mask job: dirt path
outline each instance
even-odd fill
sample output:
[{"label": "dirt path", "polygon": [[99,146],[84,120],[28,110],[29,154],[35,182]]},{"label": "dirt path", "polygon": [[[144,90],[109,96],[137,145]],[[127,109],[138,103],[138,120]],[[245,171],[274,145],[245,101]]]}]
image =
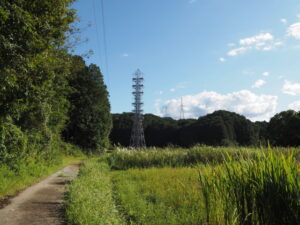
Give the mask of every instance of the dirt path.
[{"label": "dirt path", "polygon": [[62,204],[64,196],[65,188],[66,184],[71,180],[77,175],[79,169],[79,165],[70,165],[50,176],[44,180],[39,183],[28,188],[22,192],[17,196],[11,200],[11,203],[4,208],[0,210],[0,224],[3,225],[58,225],[63,224],[63,206]]}]

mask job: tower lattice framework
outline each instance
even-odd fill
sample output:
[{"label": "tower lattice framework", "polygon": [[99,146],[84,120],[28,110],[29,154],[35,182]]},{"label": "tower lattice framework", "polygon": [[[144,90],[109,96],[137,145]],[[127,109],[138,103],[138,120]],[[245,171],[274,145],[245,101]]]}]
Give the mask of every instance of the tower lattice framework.
[{"label": "tower lattice framework", "polygon": [[134,74],[133,80],[133,84],[132,86],[134,90],[132,93],[134,97],[134,102],[131,104],[135,107],[134,108],[132,112],[134,113],[133,118],[133,124],[131,133],[130,146],[130,147],[135,148],[145,148],[146,146],[144,135],[143,124],[142,126],[143,118],[143,111],[142,107],[143,105],[142,98],[144,85],[143,84],[144,79],[143,76],[142,72],[138,69],[137,70]]}]

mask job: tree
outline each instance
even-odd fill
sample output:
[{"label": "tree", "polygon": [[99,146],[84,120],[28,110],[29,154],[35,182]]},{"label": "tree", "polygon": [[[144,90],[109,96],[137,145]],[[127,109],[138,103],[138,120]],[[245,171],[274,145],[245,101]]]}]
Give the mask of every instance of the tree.
[{"label": "tree", "polygon": [[278,114],[271,118],[268,128],[269,139],[270,139],[272,144],[274,145],[281,146],[300,146],[300,112],[298,112],[291,110],[287,110],[289,111],[284,111]]},{"label": "tree", "polygon": [[[147,146],[155,146],[162,147],[171,144],[185,147],[189,147],[196,144],[217,145],[254,145],[259,143],[259,137],[257,127],[243,116],[241,116],[235,113],[220,110],[202,117],[197,120],[193,119],[181,120],[175,120],[171,118],[163,118],[150,114],[144,115],[144,127]],[[128,146],[129,143],[132,120],[129,113],[113,114],[113,129],[110,137],[113,143]]]},{"label": "tree", "polygon": [[[0,135],[4,134],[7,129],[11,131],[6,133],[11,135],[14,132],[20,137],[28,138],[26,150],[33,149],[39,152],[50,152],[57,151],[56,144],[59,140],[60,133],[66,121],[66,114],[68,110],[68,103],[66,97],[66,79],[69,73],[70,61],[64,45],[71,29],[70,25],[75,19],[75,11],[69,8],[73,0],[55,0],[51,1],[31,0],[17,0],[13,1],[7,0],[1,0],[0,5],[0,116],[0,124],[1,128]],[[6,151],[11,152],[15,151],[13,144],[6,148]],[[1,143],[8,143],[5,139]],[[7,134],[5,137],[10,138]],[[19,135],[20,131],[23,135]]]},{"label": "tree", "polygon": [[73,68],[72,73],[69,79],[69,85],[73,90],[69,97],[71,108],[69,115],[69,121],[67,126],[63,133],[66,140],[75,144],[81,147],[88,152],[100,152],[105,148],[109,147],[109,141],[108,137],[111,129],[111,122],[110,107],[106,85],[104,84],[103,77],[98,66],[92,64],[86,67],[84,60],[79,56],[73,56]]}]

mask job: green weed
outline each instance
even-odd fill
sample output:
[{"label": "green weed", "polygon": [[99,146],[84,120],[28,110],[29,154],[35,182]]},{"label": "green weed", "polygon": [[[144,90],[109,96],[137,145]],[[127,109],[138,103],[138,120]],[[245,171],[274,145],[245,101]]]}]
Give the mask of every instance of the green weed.
[{"label": "green weed", "polygon": [[119,225],[124,224],[119,216],[118,211],[115,207],[112,195],[112,190],[111,181],[109,175],[109,167],[104,163],[99,160],[92,159],[86,161],[81,168],[79,176],[70,184],[66,199],[66,214],[67,224],[78,225]]}]

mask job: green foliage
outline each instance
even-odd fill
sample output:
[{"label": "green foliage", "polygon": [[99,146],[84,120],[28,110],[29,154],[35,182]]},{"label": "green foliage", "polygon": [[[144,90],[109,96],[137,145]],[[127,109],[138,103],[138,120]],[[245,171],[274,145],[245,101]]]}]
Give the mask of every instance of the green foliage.
[{"label": "green foliage", "polygon": [[80,170],[79,176],[72,182],[67,193],[66,210],[67,224],[86,225],[103,225],[112,224],[119,225],[124,224],[119,216],[116,208],[115,207],[112,195],[112,187],[107,164],[94,159],[93,160],[89,160],[84,163]]},{"label": "green foliage", "polygon": [[0,164],[3,163],[3,164],[12,165],[17,158],[23,158],[25,153],[27,142],[27,138],[19,128],[11,123],[6,122],[8,123],[4,123],[0,124]]},{"label": "green foliage", "polygon": [[275,115],[270,121],[268,129],[269,131],[269,135],[272,142],[272,144],[279,146],[300,146],[300,112],[296,112],[292,110],[288,110]]},{"label": "green foliage", "polygon": [[[292,110],[285,111],[278,114],[271,118],[270,122],[263,121],[254,123],[242,116],[235,113],[220,110],[202,117],[197,120],[190,119],[177,121],[170,118],[162,118],[149,114],[144,115],[144,129],[147,146],[165,147],[171,145],[185,147],[190,147],[199,144],[214,146],[267,146],[269,141],[273,146],[300,146],[300,112],[296,112]],[[110,137],[111,141],[116,145],[129,146],[132,123],[132,113],[113,114],[113,128]]]},{"label": "green foliage", "polygon": [[28,117],[27,124],[32,124],[29,126],[40,127],[47,122],[50,108],[49,102],[52,96],[53,80],[57,75],[64,76],[63,74],[55,74],[55,68],[62,64],[57,59],[56,52],[65,52],[57,49],[63,45],[65,38],[65,34],[69,29],[69,24],[74,21],[74,12],[67,8],[73,1],[72,0],[50,1],[52,2],[32,0],[27,1],[19,0],[11,2],[12,1],[3,0],[0,4],[1,21],[0,28],[0,46],[1,50],[0,57],[0,69],[1,73],[0,84],[0,102],[1,112],[0,117],[5,118],[11,116],[13,120],[26,129],[26,125],[22,123],[22,117]]},{"label": "green foliage", "polygon": [[225,162],[228,157],[232,157],[233,159],[237,160],[241,157],[248,158],[255,157],[255,152],[260,151],[260,149],[238,148],[226,148],[218,147],[200,146],[196,146],[190,149],[174,148],[149,148],[145,150],[119,149],[113,152],[107,160],[109,164],[112,169],[121,170],[132,168],[139,168],[162,167],[175,167],[194,166],[200,163],[207,164],[217,164]]},{"label": "green foliage", "polygon": [[68,124],[64,132],[65,139],[81,147],[87,152],[102,152],[105,148],[109,147],[109,141],[108,137],[111,129],[111,124],[110,105],[108,99],[108,93],[99,68],[95,65],[86,66],[85,63],[81,57],[75,56],[73,59],[73,67],[72,74],[69,79],[69,85],[72,87],[73,91],[69,98],[71,104],[70,119]]},{"label": "green foliage", "polygon": [[[144,115],[144,125],[146,144],[149,146],[165,147],[171,145],[186,147],[190,147],[199,144],[218,146],[254,146],[260,144],[262,137],[259,136],[258,125],[256,125],[244,117],[234,113],[221,110],[208,115],[201,117],[197,120],[190,119],[177,121],[171,118],[162,118],[149,114]],[[113,128],[110,137],[112,142],[117,145],[120,144],[127,147],[129,144],[132,121],[132,113],[124,113],[122,114],[113,114]]]},{"label": "green foliage", "polygon": [[[63,48],[70,25],[75,20],[75,12],[69,7],[73,0],[38,1],[34,0],[23,1],[23,0],[12,1],[3,0],[0,4],[0,16],[1,20],[0,27],[0,69],[1,73],[0,80],[0,128],[1,143],[0,154],[4,156],[2,162],[12,164],[14,160],[22,160],[23,155],[32,155],[41,154],[43,158],[48,158],[50,163],[59,160],[59,155],[57,145],[60,141],[60,133],[65,124],[69,105],[67,99],[68,89],[66,79],[69,74],[70,62],[67,54],[67,50]],[[9,157],[10,162],[6,161]]]}]

